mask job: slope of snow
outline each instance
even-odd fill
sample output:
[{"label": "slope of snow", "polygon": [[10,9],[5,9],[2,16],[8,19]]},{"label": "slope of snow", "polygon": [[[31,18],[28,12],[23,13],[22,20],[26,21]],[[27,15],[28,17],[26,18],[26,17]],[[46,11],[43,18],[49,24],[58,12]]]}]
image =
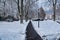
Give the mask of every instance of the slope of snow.
[{"label": "slope of snow", "polygon": [[21,25],[19,21],[14,21],[16,22],[0,22],[0,39],[3,40],[25,40],[25,35],[26,37],[25,33],[26,27],[29,21],[27,22],[24,21],[23,25],[22,23]]},{"label": "slope of snow", "polygon": [[34,27],[37,32],[40,36],[52,34],[55,34],[60,33],[60,24],[58,24],[58,23],[51,20],[46,20],[48,21],[40,21],[40,26],[39,24],[40,27],[38,29],[38,22],[36,21],[32,21]]},{"label": "slope of snow", "polygon": [[[38,29],[38,22],[36,21],[32,21],[32,23],[34,27],[34,28],[38,34],[42,37],[43,40],[58,40],[60,37],[60,24],[55,21],[55,22],[51,20],[46,20],[48,21],[39,21],[40,24],[39,25],[40,27]],[[44,36],[46,37],[43,37]]]},{"label": "slope of snow", "polygon": [[[0,22],[0,39],[3,40],[25,40],[25,38],[26,34],[25,36],[26,28],[27,26],[29,21],[27,22],[23,21],[25,22],[22,24],[20,24],[20,21],[16,21],[14,22]],[[51,20],[46,20],[48,21],[40,21],[40,26],[39,24],[40,27],[38,29],[38,22],[36,21],[32,21],[32,23],[34,27],[34,28],[38,34],[42,37],[42,36],[47,35],[47,38],[50,40],[54,40],[51,38],[58,38],[60,34],[57,33],[60,33],[60,24]],[[53,37],[50,37],[51,36]]]}]

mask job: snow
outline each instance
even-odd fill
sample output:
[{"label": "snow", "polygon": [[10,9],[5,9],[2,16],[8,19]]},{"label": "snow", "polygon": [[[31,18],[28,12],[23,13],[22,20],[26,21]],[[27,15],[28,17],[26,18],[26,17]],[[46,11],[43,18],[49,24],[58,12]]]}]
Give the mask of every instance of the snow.
[{"label": "snow", "polygon": [[22,24],[20,24],[20,21],[17,21],[13,22],[0,22],[0,39],[3,40],[25,40],[25,35],[26,37],[25,33],[26,27],[29,21],[27,22],[23,21],[25,22]]},{"label": "snow", "polygon": [[[26,35],[25,35],[27,24],[28,26],[29,21],[27,22],[23,21],[25,22],[22,24],[20,24],[20,21],[16,21],[12,22],[0,22],[0,39],[3,40],[25,40]],[[60,24],[55,21],[49,20],[45,20],[43,21],[39,21],[40,23],[39,27],[40,26],[39,28],[38,26],[38,22],[36,21],[32,21],[33,26],[37,33],[44,39],[42,36],[46,35],[47,37],[46,38],[50,39],[48,40],[53,40],[53,38],[59,38],[60,36],[59,37],[60,33]],[[51,36],[52,36],[52,37],[51,38]]]},{"label": "snow", "polygon": [[[43,21],[39,21],[40,25],[39,26],[41,27],[38,27],[38,22],[36,21],[32,21],[32,23],[34,27],[34,28],[38,34],[42,37],[42,36],[46,35],[49,40],[53,40],[52,39],[52,38],[57,37],[60,32],[60,24],[55,21],[49,20],[45,21],[47,20]],[[49,39],[50,37],[51,39]]]}]

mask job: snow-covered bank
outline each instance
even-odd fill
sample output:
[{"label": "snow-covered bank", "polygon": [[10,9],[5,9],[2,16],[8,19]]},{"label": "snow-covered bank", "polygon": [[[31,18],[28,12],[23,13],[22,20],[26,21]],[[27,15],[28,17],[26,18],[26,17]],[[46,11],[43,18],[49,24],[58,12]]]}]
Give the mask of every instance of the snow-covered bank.
[{"label": "snow-covered bank", "polygon": [[[3,40],[25,40],[26,33],[25,35],[27,24],[28,26],[29,21],[27,22],[23,21],[25,22],[22,24],[20,24],[20,21],[15,21],[13,22],[0,22],[0,39]],[[60,33],[60,24],[51,20],[46,20],[48,21],[40,21],[40,26],[39,24],[40,27],[38,29],[38,22],[36,21],[32,21],[32,23],[34,27],[34,28],[38,34],[42,37],[42,36],[46,35],[48,39],[49,38],[51,40],[50,38],[54,38],[57,37],[55,38],[59,37]],[[51,36],[53,37],[50,37]]]},{"label": "snow-covered bank", "polygon": [[[54,38],[52,37],[54,35],[55,36],[55,34],[58,35],[60,33],[60,24],[57,23],[58,23],[51,20],[47,20],[47,21],[40,21],[40,25],[39,25],[40,27],[38,28],[38,22],[37,21],[32,21],[33,25],[38,34],[42,37],[43,36],[46,35],[48,36],[51,35],[50,37],[47,38],[50,38],[51,37],[51,38]],[[52,34],[54,34],[52,35]],[[56,37],[57,37],[57,36]]]},{"label": "snow-covered bank", "polygon": [[25,33],[26,31],[25,32],[26,28],[26,27],[29,21],[27,22],[26,23],[25,20],[23,24],[20,24],[20,21],[16,21],[14,22],[0,22],[0,36],[1,40],[25,40],[25,35],[26,37]]}]

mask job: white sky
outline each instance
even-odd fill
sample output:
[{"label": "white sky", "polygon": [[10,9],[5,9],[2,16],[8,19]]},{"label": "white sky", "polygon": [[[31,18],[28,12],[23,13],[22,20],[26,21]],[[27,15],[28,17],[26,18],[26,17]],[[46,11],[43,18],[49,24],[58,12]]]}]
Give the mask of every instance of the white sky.
[{"label": "white sky", "polygon": [[47,0],[39,0],[39,7],[41,7],[41,5],[44,9],[45,10],[49,10],[49,6],[48,8],[47,4],[43,3],[49,1]]}]

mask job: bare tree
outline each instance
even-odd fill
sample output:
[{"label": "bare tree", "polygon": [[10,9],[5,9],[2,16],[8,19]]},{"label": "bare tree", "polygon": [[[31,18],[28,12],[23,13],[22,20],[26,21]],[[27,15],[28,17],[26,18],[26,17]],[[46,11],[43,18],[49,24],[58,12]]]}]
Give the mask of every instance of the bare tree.
[{"label": "bare tree", "polygon": [[[18,13],[20,17],[20,23],[23,23],[23,0],[18,0],[16,1],[18,2],[14,1],[17,3],[18,9]],[[19,2],[21,1],[21,3]]]},{"label": "bare tree", "polygon": [[53,14],[54,12],[53,16],[54,22],[56,17],[56,15],[55,17],[56,13],[56,8],[57,0],[47,0],[52,4],[53,8]]},{"label": "bare tree", "polygon": [[[23,23],[23,16],[24,16],[24,12],[25,12],[25,19],[26,19],[26,21],[28,21],[28,14],[30,10],[31,5],[35,4],[35,2],[37,2],[38,0],[35,1],[32,1],[32,0],[25,0],[25,1],[24,0],[18,0],[18,2],[15,1],[17,3],[17,6],[18,6],[18,12],[20,16],[21,21],[20,22]],[[25,2],[25,5],[24,5],[24,2]],[[22,2],[20,3],[20,1]],[[21,4],[21,5],[18,4]],[[25,1],[26,1],[26,2]],[[32,2],[32,3],[31,2]],[[21,7],[20,6],[21,6]],[[24,10],[25,9],[25,10]]]},{"label": "bare tree", "polygon": [[[29,17],[28,19],[28,14],[32,12],[30,12],[31,10],[30,11],[31,8],[30,7],[35,4],[35,2],[39,1],[38,0],[32,1],[34,0],[29,0],[26,2],[25,9],[25,20],[28,21]],[[26,17],[27,17],[27,18],[26,19]]]},{"label": "bare tree", "polygon": [[17,3],[16,1],[18,8],[18,13],[20,13],[20,9],[19,0],[18,1]]}]

